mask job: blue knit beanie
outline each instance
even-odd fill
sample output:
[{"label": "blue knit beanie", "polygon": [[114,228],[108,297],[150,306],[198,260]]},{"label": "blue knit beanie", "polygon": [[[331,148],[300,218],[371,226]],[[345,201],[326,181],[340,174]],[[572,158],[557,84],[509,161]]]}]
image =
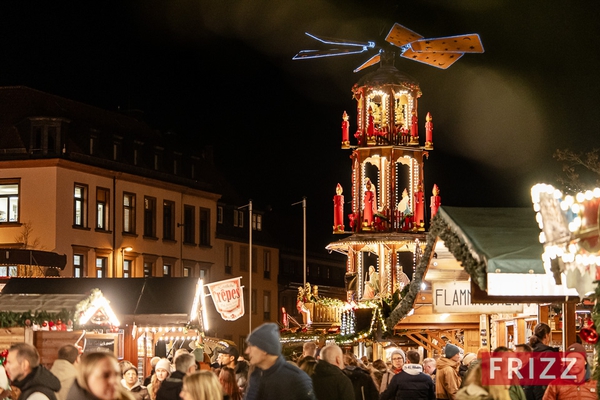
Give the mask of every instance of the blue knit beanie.
[{"label": "blue knit beanie", "polygon": [[247,339],[247,343],[257,347],[269,354],[274,355],[281,355],[281,345],[278,325],[274,323],[266,323],[253,330]]}]

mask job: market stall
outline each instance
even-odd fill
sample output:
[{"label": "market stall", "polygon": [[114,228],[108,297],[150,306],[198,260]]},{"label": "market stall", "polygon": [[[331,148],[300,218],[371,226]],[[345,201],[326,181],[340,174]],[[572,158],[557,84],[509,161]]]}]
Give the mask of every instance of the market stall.
[{"label": "market stall", "polygon": [[[532,210],[516,208],[460,208],[443,206],[439,210],[431,225],[421,259],[404,299],[392,313],[387,323],[395,325],[394,329],[416,337],[426,347],[437,350],[445,340],[458,340],[467,352],[482,346],[494,347],[525,342],[532,327],[539,321],[548,322],[548,309],[551,304],[565,304],[566,312],[575,315],[575,306],[579,301],[577,293],[563,285],[557,285],[544,268],[541,257],[543,250],[537,239],[539,233],[535,221],[535,214]],[[575,338],[575,326],[565,325],[566,340],[561,337],[561,343]],[[447,332],[449,326],[455,330]]]},{"label": "market stall", "polygon": [[51,366],[57,356],[59,348],[67,344],[72,344],[80,347],[83,352],[96,351],[112,351],[117,357],[122,351],[122,335],[118,334],[120,324],[108,301],[97,288],[86,294],[79,295],[69,294],[31,294],[27,295],[5,294],[0,294],[0,349],[6,349],[15,343],[24,342],[34,345],[40,353],[41,363],[47,366]]},{"label": "market stall", "polygon": [[[164,357],[171,356],[177,348],[184,347],[191,351],[198,347],[204,348],[202,322],[198,317],[204,307],[198,279],[182,278],[23,278],[14,278],[9,280],[3,290],[2,295],[40,295],[80,296],[97,287],[111,301],[111,305],[120,322],[120,326],[116,348],[118,357],[138,364],[141,374],[148,374],[150,370],[150,359],[156,355]],[[203,361],[203,353],[198,356]]]}]

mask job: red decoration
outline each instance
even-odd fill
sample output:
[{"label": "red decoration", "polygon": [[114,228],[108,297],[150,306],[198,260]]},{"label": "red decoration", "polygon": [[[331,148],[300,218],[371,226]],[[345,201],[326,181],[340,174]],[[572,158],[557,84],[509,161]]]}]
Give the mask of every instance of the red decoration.
[{"label": "red decoration", "polygon": [[343,114],[342,131],[342,148],[348,148],[349,146],[349,124],[348,119],[349,119],[348,115],[345,110]]},{"label": "red decoration", "polygon": [[417,225],[417,229],[421,227],[421,223],[424,222],[424,194],[421,185],[419,185],[417,192],[414,193],[414,221]]},{"label": "red decoration", "polygon": [[375,134],[374,120],[372,107],[370,106],[369,105],[368,114],[367,134],[370,140]]},{"label": "red decoration", "polygon": [[373,193],[370,189],[371,184],[369,180],[369,183],[364,195],[364,205],[363,222],[367,227],[371,227],[373,221],[374,211],[373,213],[374,201],[374,197]]},{"label": "red decoration", "polygon": [[338,182],[336,189],[336,194],[333,199],[334,205],[334,221],[333,232],[336,233],[344,232],[343,211],[344,205],[344,201],[343,190],[340,184]]},{"label": "red decoration", "polygon": [[436,214],[438,210],[441,205],[441,198],[439,195],[439,190],[438,185],[434,184],[432,192],[434,196],[431,196],[431,206],[430,204],[431,210],[431,218],[433,218]]},{"label": "red decoration", "polygon": [[425,147],[429,149],[433,147],[432,136],[433,126],[431,114],[428,112],[426,116],[426,121],[427,121],[425,125],[426,131],[426,138]]},{"label": "red decoration", "polygon": [[418,137],[418,119],[415,111],[413,109],[411,119],[411,136],[415,138]]},{"label": "red decoration", "polygon": [[583,340],[588,343],[592,344],[596,344],[598,341],[599,336],[595,328],[595,325],[590,321],[587,326],[581,329],[579,334],[582,340]]},{"label": "red decoration", "polygon": [[282,318],[284,329],[289,329],[289,325],[288,314],[285,309],[285,307],[283,307],[281,308],[282,314]]}]

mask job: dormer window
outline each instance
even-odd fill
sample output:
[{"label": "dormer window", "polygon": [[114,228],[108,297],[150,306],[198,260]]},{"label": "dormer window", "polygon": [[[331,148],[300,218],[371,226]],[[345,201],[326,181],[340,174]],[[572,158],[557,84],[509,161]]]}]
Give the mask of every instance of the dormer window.
[{"label": "dormer window", "polygon": [[61,126],[62,120],[53,118],[31,118],[30,154],[56,155],[61,153],[61,140],[60,136],[61,132]]}]

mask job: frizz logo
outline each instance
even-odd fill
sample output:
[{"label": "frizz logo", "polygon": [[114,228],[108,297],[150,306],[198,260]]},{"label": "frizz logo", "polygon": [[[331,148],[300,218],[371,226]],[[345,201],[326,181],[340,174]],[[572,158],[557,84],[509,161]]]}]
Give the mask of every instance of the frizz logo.
[{"label": "frizz logo", "polygon": [[524,386],[534,386],[579,384],[584,380],[586,369],[586,354],[579,352],[494,352],[483,355],[481,362],[482,384],[486,386],[493,385],[509,385],[518,384]]}]

